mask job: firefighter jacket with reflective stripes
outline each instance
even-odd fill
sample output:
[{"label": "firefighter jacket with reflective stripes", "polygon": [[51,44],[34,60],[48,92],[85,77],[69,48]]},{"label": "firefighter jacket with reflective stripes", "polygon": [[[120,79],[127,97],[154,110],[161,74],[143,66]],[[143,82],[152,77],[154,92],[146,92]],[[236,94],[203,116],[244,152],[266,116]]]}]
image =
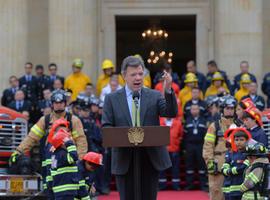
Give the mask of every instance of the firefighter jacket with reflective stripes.
[{"label": "firefighter jacket with reflective stripes", "polygon": [[219,120],[219,122],[220,130],[216,130],[215,123],[210,124],[204,139],[203,152],[203,157],[206,163],[206,164],[211,160],[213,160],[217,162],[218,166],[218,170],[220,173],[221,168],[223,165],[225,161],[225,154],[227,150],[226,144],[226,140],[224,138],[224,132],[229,128],[231,124],[233,124],[232,119],[227,119],[223,117]]},{"label": "firefighter jacket with reflective stripes", "polygon": [[268,147],[268,140],[267,136],[265,132],[261,127],[257,126],[255,127],[247,130],[251,133],[252,137],[252,139],[256,140],[256,141],[261,143],[265,145],[265,147]]},{"label": "firefighter jacket with reflective stripes", "polygon": [[207,131],[206,121],[203,117],[199,117],[195,118],[191,116],[187,118],[186,121],[184,128],[184,138],[185,144],[193,144],[198,145],[198,148],[201,148],[203,144],[205,135]]},{"label": "firefighter jacket with reflective stripes", "polygon": [[52,187],[54,195],[57,199],[57,197],[66,195],[67,196],[77,196],[78,192],[79,186],[78,167],[76,161],[77,163],[78,157],[76,147],[71,140],[64,143],[66,148],[61,147],[55,150],[52,154],[51,174],[52,178]]},{"label": "firefighter jacket with reflective stripes", "polygon": [[249,166],[245,172],[244,181],[241,185],[240,187],[240,191],[243,193],[242,200],[254,200],[255,198],[255,192],[256,192],[258,200],[263,200],[264,198],[265,197],[261,197],[258,191],[254,191],[255,189],[256,184],[257,184],[262,180],[263,174],[263,169],[259,167],[256,168],[251,171],[253,165],[257,163],[265,163],[263,164],[269,163],[269,162],[268,158],[258,158]]},{"label": "firefighter jacket with reflective stripes", "polygon": [[78,175],[79,179],[79,187],[78,194],[77,198],[82,200],[86,200],[90,199],[89,195],[89,191],[93,183],[93,177],[94,179],[93,173],[86,170],[85,165],[85,161],[82,160],[77,162],[79,173]]},{"label": "firefighter jacket with reflective stripes", "polygon": [[[44,116],[40,118],[40,119],[31,129],[29,133],[19,146],[17,147],[17,151],[20,153],[31,150],[31,148],[35,145],[46,135],[45,124],[45,118]],[[87,143],[82,124],[80,120],[77,116],[72,115],[72,129],[71,134],[77,148],[79,157],[80,159],[86,154],[87,150]],[[62,117],[65,117],[66,113],[65,112],[60,115],[55,113],[52,113],[50,118],[52,123],[56,120]]]},{"label": "firefighter jacket with reflective stripes", "polygon": [[240,191],[240,186],[243,182],[244,178],[243,173],[244,175],[244,170],[249,166],[249,162],[250,161],[246,160],[246,156],[241,152],[237,152],[227,151],[225,157],[225,162],[222,167],[222,172],[225,177],[223,187],[223,192],[225,193],[229,193],[230,196],[241,196],[242,193]]}]

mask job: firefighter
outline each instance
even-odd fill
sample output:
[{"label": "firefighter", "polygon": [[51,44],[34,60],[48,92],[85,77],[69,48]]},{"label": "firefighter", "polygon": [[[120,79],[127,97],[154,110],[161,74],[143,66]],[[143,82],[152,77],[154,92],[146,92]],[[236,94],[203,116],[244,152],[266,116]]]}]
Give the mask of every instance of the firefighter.
[{"label": "firefighter", "polygon": [[256,82],[252,82],[251,84],[250,82],[249,89],[249,94],[243,97],[242,99],[250,98],[252,101],[260,111],[263,111],[265,107],[265,101],[263,97],[257,94],[257,88],[258,86]]},{"label": "firefighter", "polygon": [[[110,59],[106,59],[102,62],[102,66],[103,74],[101,74],[98,78],[96,86],[97,96],[99,96],[100,95],[103,88],[109,83],[110,77],[114,74],[115,68],[114,64],[113,63]],[[119,84],[123,86],[124,85],[124,81],[121,75],[118,75],[118,80]]]},{"label": "firefighter", "polygon": [[185,124],[184,137],[184,141],[186,153],[186,157],[185,161],[186,165],[186,179],[187,185],[185,189],[188,190],[194,189],[194,184],[193,184],[195,173],[195,166],[197,166],[198,174],[199,174],[200,188],[202,190],[207,190],[207,186],[206,168],[202,155],[203,140],[207,130],[205,118],[201,115],[200,114],[200,109],[198,104],[192,104],[190,110],[191,114],[186,120]]},{"label": "firefighter", "polygon": [[262,119],[261,118],[261,114],[259,110],[255,107],[250,107],[246,109],[245,110],[243,116],[243,122],[244,124],[250,132],[252,136],[253,139],[263,144],[267,147],[268,145],[268,138],[265,132],[262,127],[263,127]]},{"label": "firefighter", "polygon": [[[76,147],[70,137],[70,132],[64,129],[59,129],[56,133],[52,138],[51,142],[52,146],[51,150],[52,152],[51,170],[52,182],[52,187],[53,193],[55,200],[73,200],[78,195],[79,185],[79,173],[77,164],[78,156]],[[84,198],[90,199],[89,194]]]},{"label": "firefighter", "polygon": [[261,86],[261,88],[263,92],[267,97],[267,108],[270,108],[270,72],[266,74],[265,75],[263,79],[263,82]]},{"label": "firefighter", "polygon": [[263,144],[259,143],[254,143],[256,144],[251,144],[246,146],[246,154],[248,159],[250,163],[250,165],[245,172],[244,181],[240,186],[240,190],[243,194],[242,196],[242,200],[262,200],[267,199],[269,198],[262,197],[259,192],[260,188],[256,187],[262,183],[262,182],[264,174],[263,166],[269,164],[269,159],[268,161],[267,154],[268,152],[266,148]]},{"label": "firefighter", "polygon": [[244,126],[243,122],[243,118],[244,110],[250,107],[256,107],[250,98],[246,98],[246,99],[241,100],[238,104],[236,108],[236,116],[235,123],[238,127],[243,126]]},{"label": "firefighter", "polygon": [[205,99],[207,112],[206,113],[208,114],[206,118],[207,123],[207,127],[212,123],[215,121],[220,119],[219,104],[219,97],[218,97],[214,95],[213,96],[209,96]]},{"label": "firefighter", "polygon": [[214,122],[210,125],[207,131],[206,135],[204,139],[203,152],[203,157],[207,166],[208,172],[209,185],[210,197],[211,200],[223,200],[224,198],[222,190],[222,186],[224,179],[223,175],[221,173],[221,168],[224,163],[225,159],[225,153],[227,149],[226,146],[226,141],[224,138],[224,132],[233,124],[233,120],[235,115],[236,101],[234,97],[230,95],[228,95],[220,98],[220,105],[221,119]]},{"label": "firefighter", "polygon": [[236,98],[239,103],[241,99],[245,96],[249,94],[249,88],[251,81],[250,75],[248,74],[244,74],[241,76],[240,83],[240,88],[235,94],[235,98]]},{"label": "firefighter", "polygon": [[[188,101],[192,99],[192,88],[197,87],[198,87],[198,80],[195,74],[193,73],[187,73],[186,78],[184,82],[185,82],[185,87],[180,91],[179,96],[180,103],[182,104],[182,108],[184,109],[185,105]],[[203,99],[203,95],[201,91],[200,94],[200,99]]]},{"label": "firefighter", "polygon": [[[43,161],[45,161],[45,146],[46,146],[48,133],[50,132],[51,126],[56,120],[63,117],[66,118],[69,123],[69,128],[71,131],[71,135],[77,147],[78,151],[79,158],[82,158],[87,151],[87,143],[86,139],[81,122],[77,117],[65,111],[66,102],[66,98],[64,90],[55,90],[52,94],[51,98],[52,104],[52,108],[53,112],[49,115],[44,116],[40,118],[38,122],[31,128],[29,133],[25,139],[22,142],[16,149],[11,156],[10,160],[12,163],[16,162],[17,157],[21,154],[25,153],[27,151],[31,150],[31,148],[39,142],[41,143],[41,156]],[[44,176],[43,179],[47,179]],[[47,163],[45,162],[44,165]]]},{"label": "firefighter", "polygon": [[220,72],[215,72],[212,77],[211,85],[207,88],[205,95],[205,97],[207,97],[211,95],[218,95],[224,93],[229,94],[229,90],[225,82],[225,80],[223,76]]},{"label": "firefighter", "polygon": [[83,91],[88,83],[91,83],[91,79],[85,74],[82,71],[83,65],[84,67],[84,63],[81,59],[77,58],[78,59],[74,59],[72,66],[73,73],[68,76],[65,80],[64,84],[64,88],[72,90],[72,100],[74,101],[79,93]]},{"label": "firefighter", "polygon": [[240,187],[238,187],[242,184],[243,180],[243,176],[244,170],[248,167],[249,163],[244,153],[246,144],[251,137],[250,133],[245,129],[243,128],[236,128],[234,129],[229,129],[225,132],[230,131],[231,133],[230,137],[232,147],[233,145],[232,149],[227,151],[225,157],[225,162],[222,167],[222,172],[225,177],[223,188],[224,194],[226,200],[240,200],[242,195],[240,191]]}]

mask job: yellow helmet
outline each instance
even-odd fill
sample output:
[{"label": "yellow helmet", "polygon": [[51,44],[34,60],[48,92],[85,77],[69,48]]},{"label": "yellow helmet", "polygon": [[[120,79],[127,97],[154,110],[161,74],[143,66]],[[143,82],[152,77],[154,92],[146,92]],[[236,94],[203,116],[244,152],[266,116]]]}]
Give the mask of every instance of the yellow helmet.
[{"label": "yellow helmet", "polygon": [[224,81],[224,78],[220,72],[216,72],[213,74],[212,81]]},{"label": "yellow helmet", "polygon": [[80,58],[77,58],[73,60],[73,65],[71,65],[75,67],[82,68],[84,64],[84,63]]},{"label": "yellow helmet", "polygon": [[241,81],[240,79],[241,83],[251,83],[252,82],[249,74],[246,73],[241,76]]},{"label": "yellow helmet", "polygon": [[114,68],[114,65],[112,61],[108,59],[105,59],[102,64],[102,69],[104,70],[105,69]]},{"label": "yellow helmet", "polygon": [[184,83],[198,82],[198,80],[195,74],[190,72],[191,73],[187,73],[185,78]]}]

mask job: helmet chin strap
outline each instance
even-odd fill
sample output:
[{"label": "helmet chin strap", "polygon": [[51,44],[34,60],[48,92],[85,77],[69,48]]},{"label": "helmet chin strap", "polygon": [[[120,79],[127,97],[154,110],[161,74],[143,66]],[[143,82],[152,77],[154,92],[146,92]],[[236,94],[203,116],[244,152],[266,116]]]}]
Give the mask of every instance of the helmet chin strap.
[{"label": "helmet chin strap", "polygon": [[55,113],[58,114],[62,113],[66,110],[62,109],[60,110],[54,110]]}]

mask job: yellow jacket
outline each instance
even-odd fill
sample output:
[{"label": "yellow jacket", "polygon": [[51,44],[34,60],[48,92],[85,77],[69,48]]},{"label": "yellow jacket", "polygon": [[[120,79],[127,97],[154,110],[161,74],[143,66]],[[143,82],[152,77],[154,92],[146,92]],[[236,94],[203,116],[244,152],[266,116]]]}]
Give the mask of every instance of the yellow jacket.
[{"label": "yellow jacket", "polygon": [[[103,73],[104,74],[101,74],[98,78],[96,86],[97,96],[100,96],[102,89],[108,84],[110,80],[110,76],[107,75]],[[121,86],[122,86],[126,83],[125,82],[121,75],[118,75],[118,81]]]},{"label": "yellow jacket", "polygon": [[145,76],[143,82],[145,87],[151,88],[151,78],[149,74]]},{"label": "yellow jacket", "polygon": [[240,85],[240,89],[235,93],[235,98],[236,98],[238,102],[240,102],[242,98],[243,97],[249,94],[249,90],[243,87],[241,83]]},{"label": "yellow jacket", "polygon": [[[179,94],[179,98],[180,102],[182,105],[182,109],[184,109],[185,104],[192,99],[192,89],[191,87],[185,86],[180,92]],[[200,99],[203,99],[203,95],[201,91],[200,94]]]},{"label": "yellow jacket", "polygon": [[73,73],[68,76],[65,80],[64,87],[66,89],[71,89],[73,93],[72,94],[72,100],[76,100],[77,95],[82,91],[84,91],[87,84],[90,83],[91,83],[91,79],[85,74],[81,72],[79,73]]},{"label": "yellow jacket", "polygon": [[[205,98],[209,96],[216,95],[219,93],[219,88],[218,88],[212,84],[207,88],[205,95]],[[222,87],[227,91],[225,92],[229,93],[229,90],[226,84],[224,82],[221,87]]]}]

